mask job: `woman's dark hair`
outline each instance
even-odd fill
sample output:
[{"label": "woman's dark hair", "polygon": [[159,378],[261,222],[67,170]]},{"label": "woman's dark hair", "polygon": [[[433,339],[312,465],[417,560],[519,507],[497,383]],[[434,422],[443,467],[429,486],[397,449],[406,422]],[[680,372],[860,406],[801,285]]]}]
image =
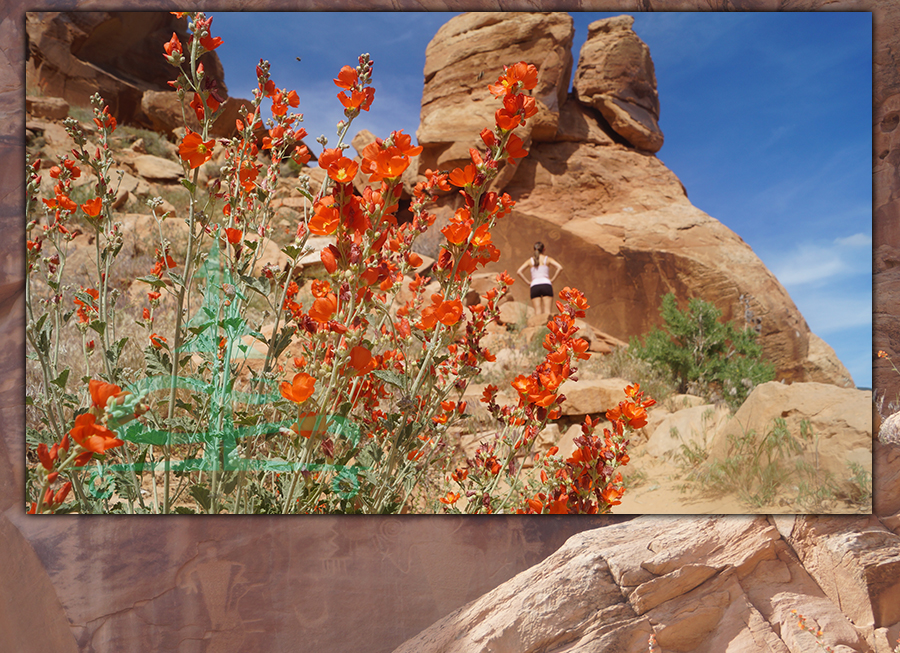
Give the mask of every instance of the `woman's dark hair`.
[{"label": "woman's dark hair", "polygon": [[533,264],[535,267],[539,265],[539,255],[544,252],[544,244],[539,241],[534,244]]}]

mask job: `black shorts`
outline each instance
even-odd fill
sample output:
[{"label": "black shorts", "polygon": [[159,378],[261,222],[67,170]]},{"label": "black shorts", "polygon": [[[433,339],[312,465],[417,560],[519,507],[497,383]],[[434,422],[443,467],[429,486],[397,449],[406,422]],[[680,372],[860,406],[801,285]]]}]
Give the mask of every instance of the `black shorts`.
[{"label": "black shorts", "polygon": [[553,297],[553,289],[551,284],[538,284],[530,287],[530,296],[532,300],[539,297]]}]

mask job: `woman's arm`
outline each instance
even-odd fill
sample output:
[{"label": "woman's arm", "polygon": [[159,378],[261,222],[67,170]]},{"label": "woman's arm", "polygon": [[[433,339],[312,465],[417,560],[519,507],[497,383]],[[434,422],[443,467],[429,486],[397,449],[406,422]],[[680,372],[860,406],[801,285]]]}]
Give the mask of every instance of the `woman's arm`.
[{"label": "woman's arm", "polygon": [[528,259],[521,265],[517,271],[517,275],[523,279],[526,283],[530,283],[530,279],[524,276],[523,271],[526,267],[530,267],[531,263],[531,259]]},{"label": "woman's arm", "polygon": [[551,283],[553,282],[562,270],[562,266],[554,259],[550,257],[547,257],[548,264],[553,264],[556,268],[556,272],[552,275],[551,279]]}]

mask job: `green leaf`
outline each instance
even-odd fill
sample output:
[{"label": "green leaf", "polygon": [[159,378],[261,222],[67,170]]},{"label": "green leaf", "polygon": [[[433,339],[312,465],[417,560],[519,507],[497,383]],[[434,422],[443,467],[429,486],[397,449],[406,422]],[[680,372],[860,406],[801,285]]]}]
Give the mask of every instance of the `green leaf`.
[{"label": "green leaf", "polygon": [[181,178],[181,184],[192,194],[196,192],[196,186],[186,178]]},{"label": "green leaf", "polygon": [[278,335],[273,347],[273,355],[275,359],[288,347],[296,330],[292,325],[284,328]]},{"label": "green leaf", "polygon": [[153,275],[149,275],[137,278],[136,281],[142,282],[146,283],[150,285],[155,289],[166,287],[166,282],[161,279]]},{"label": "green leaf", "polygon": [[180,287],[184,287],[184,281],[182,276],[169,270],[166,272],[175,285]]},{"label": "green leaf", "polygon": [[288,256],[293,261],[301,251],[301,248],[292,245],[288,245],[281,249],[284,254]]},{"label": "green leaf", "polygon": [[390,370],[374,370],[370,373],[383,381],[400,389],[404,389],[404,382],[403,377]]},{"label": "green leaf", "polygon": [[105,323],[98,320],[94,320],[90,323],[89,328],[90,328],[102,336],[104,334],[106,325]]},{"label": "green leaf", "polygon": [[69,374],[69,369],[65,369],[58,377],[50,382],[54,385],[64,390]]},{"label": "green leaf", "polygon": [[173,512],[176,514],[189,514],[193,515],[197,513],[192,508],[181,506],[175,507]]},{"label": "green leaf", "polygon": [[198,326],[192,327],[188,327],[188,329],[192,334],[196,335],[200,335],[209,328],[215,324],[213,321],[208,321]]},{"label": "green leaf", "polygon": [[190,489],[190,494],[205,511],[209,512],[211,504],[210,499],[210,492],[209,488],[195,484]]}]

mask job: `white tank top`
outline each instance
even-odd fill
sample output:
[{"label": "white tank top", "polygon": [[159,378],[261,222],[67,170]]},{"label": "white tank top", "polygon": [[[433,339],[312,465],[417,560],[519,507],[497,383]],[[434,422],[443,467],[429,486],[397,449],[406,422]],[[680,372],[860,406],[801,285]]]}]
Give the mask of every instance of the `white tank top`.
[{"label": "white tank top", "polygon": [[544,263],[537,266],[532,265],[530,269],[531,271],[531,277],[530,286],[541,285],[545,284],[550,285],[551,281],[549,275],[549,267],[546,263],[546,257],[539,257],[539,262],[543,259]]}]

